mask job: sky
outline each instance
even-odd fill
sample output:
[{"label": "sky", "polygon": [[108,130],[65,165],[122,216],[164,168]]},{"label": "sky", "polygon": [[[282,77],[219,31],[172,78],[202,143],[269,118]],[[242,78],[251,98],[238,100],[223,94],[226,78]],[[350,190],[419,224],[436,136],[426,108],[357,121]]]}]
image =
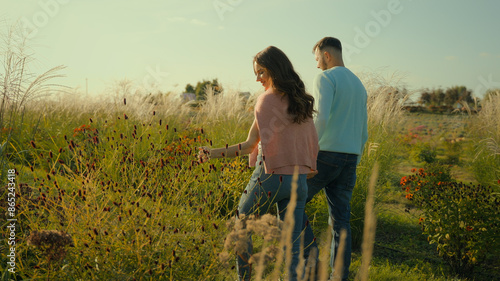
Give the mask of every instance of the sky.
[{"label": "sky", "polygon": [[24,29],[30,48],[36,61],[29,70],[38,74],[58,65],[67,66],[61,73],[66,77],[53,81],[95,95],[106,95],[117,82],[127,79],[137,87],[182,93],[187,83],[195,84],[199,81],[217,79],[225,89],[254,92],[262,90],[260,83],[255,82],[252,62],[254,55],[271,44],[285,52],[308,88],[321,70],[317,69],[312,49],[316,42],[326,36],[338,37],[343,43],[345,66],[362,77],[375,76],[414,91],[463,85],[472,90],[474,95],[481,97],[487,89],[500,88],[500,36],[498,36],[500,0],[473,1],[469,0],[361,0],[357,1],[333,0],[149,0],[138,1],[118,0],[50,0],[28,1],[0,0],[0,33],[4,34],[7,29],[16,23]]}]

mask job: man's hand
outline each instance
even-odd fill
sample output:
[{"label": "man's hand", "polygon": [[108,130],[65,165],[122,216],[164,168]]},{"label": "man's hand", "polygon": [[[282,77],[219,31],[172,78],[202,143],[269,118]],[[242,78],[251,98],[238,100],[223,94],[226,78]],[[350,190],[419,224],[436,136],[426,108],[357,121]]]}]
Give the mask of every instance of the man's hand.
[{"label": "man's hand", "polygon": [[311,172],[307,174],[307,179],[311,179],[312,178],[317,174],[318,174],[318,171],[316,170],[311,170]]}]

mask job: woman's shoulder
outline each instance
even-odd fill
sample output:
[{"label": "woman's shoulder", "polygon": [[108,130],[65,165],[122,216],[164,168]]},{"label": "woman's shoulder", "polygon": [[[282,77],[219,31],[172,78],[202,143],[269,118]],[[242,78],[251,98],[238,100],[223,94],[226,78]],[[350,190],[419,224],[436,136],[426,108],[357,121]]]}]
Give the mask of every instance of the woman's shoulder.
[{"label": "woman's shoulder", "polygon": [[274,102],[272,101],[278,102],[283,100],[284,95],[274,89],[268,89],[258,98],[267,102]]}]

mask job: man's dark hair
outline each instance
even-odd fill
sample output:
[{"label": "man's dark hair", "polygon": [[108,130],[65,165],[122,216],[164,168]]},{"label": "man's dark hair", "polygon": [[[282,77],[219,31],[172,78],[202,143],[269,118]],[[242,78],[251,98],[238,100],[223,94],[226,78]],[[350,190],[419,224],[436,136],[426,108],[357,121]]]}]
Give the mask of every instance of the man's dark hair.
[{"label": "man's dark hair", "polygon": [[323,51],[325,47],[331,47],[340,52],[342,52],[342,46],[340,40],[336,38],[332,37],[325,37],[316,43],[313,49],[313,53],[315,52],[317,48],[321,51],[322,49]]}]

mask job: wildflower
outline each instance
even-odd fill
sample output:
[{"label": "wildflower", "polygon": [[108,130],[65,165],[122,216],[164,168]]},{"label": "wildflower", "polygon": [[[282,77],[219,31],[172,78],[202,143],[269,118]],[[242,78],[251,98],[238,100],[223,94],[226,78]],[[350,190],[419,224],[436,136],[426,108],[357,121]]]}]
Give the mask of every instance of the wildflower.
[{"label": "wildflower", "polygon": [[407,180],[406,176],[404,176],[401,178],[400,185],[405,186],[408,180]]},{"label": "wildflower", "polygon": [[31,146],[36,149],[36,145],[35,145],[34,141],[30,141]]},{"label": "wildflower", "polygon": [[473,227],[471,226],[467,226],[466,229],[468,231],[472,231],[473,229]]},{"label": "wildflower", "polygon": [[123,99],[124,105],[126,105],[126,98]]}]

